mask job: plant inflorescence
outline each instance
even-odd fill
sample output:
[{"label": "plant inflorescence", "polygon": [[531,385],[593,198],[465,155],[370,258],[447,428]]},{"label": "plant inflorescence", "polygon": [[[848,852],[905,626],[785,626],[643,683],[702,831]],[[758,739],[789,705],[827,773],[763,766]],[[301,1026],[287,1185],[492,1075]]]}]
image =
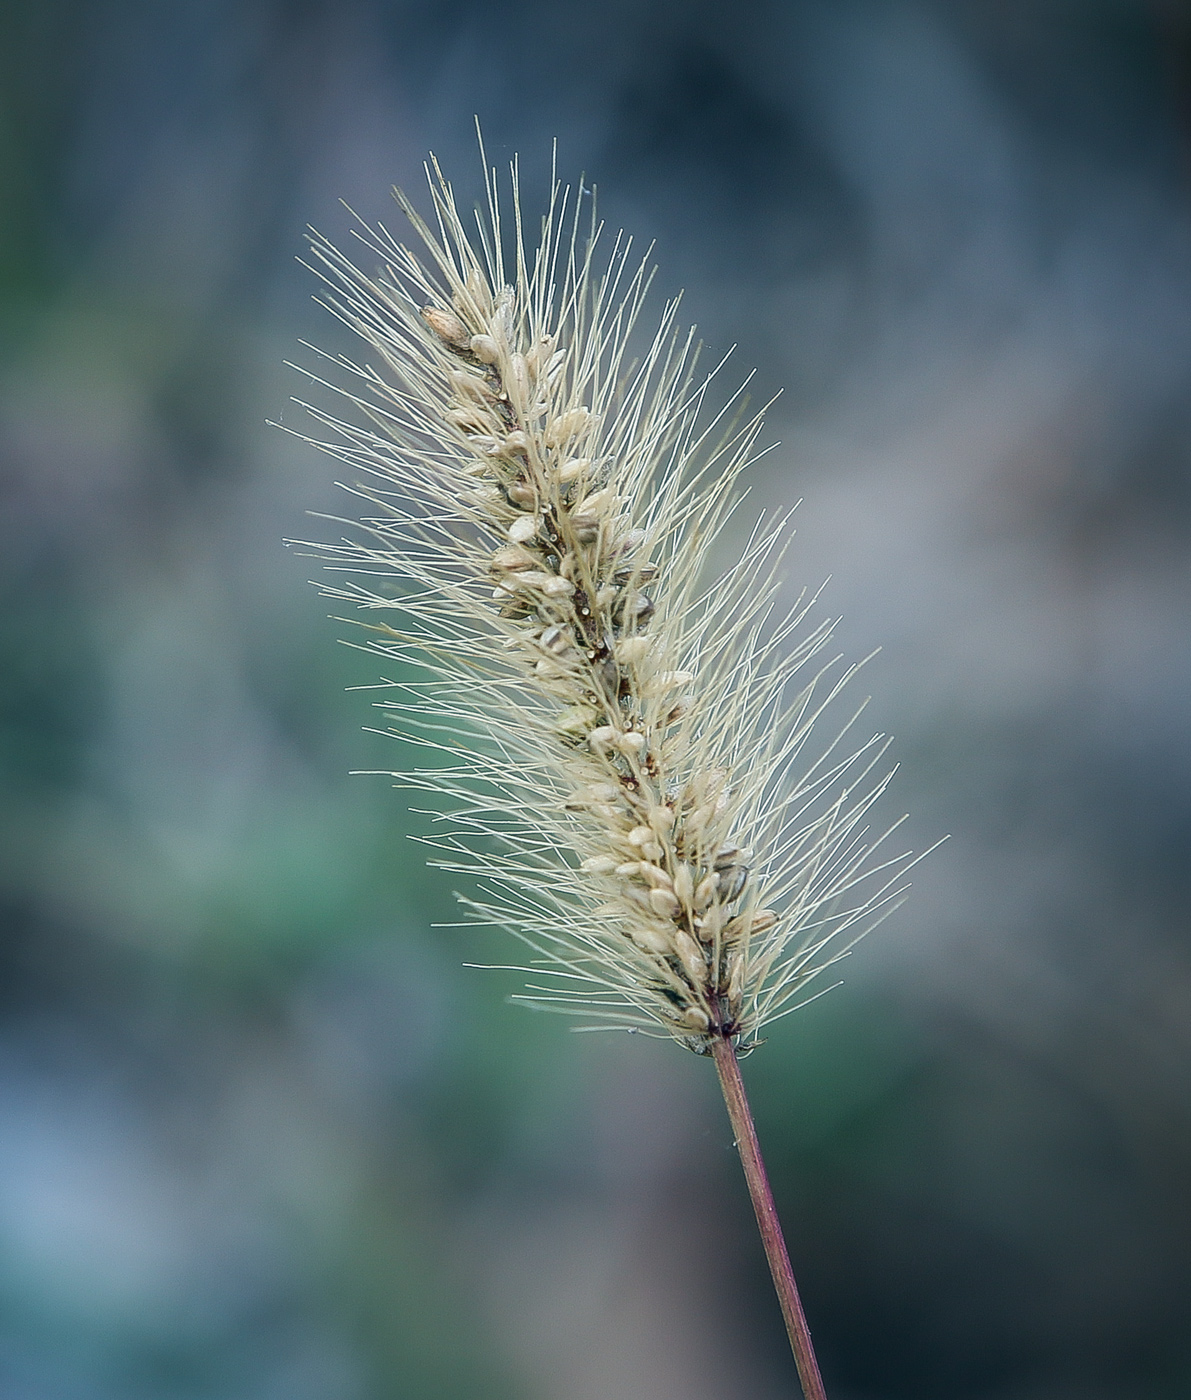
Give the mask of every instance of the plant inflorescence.
[{"label": "plant inflorescence", "polygon": [[437,863],[474,877],[464,897],[470,917],[510,928],[528,947],[526,1000],[581,1015],[584,1027],[623,1027],[669,1036],[705,1053],[718,1038],[746,1050],[764,1025],[806,999],[809,984],[892,905],[908,862],[873,855],[886,833],[869,831],[868,812],[888,781],[882,735],[853,744],[851,710],[817,743],[812,731],[853,673],[828,652],[832,623],[808,619],[814,597],[783,604],[779,572],[791,532],[785,514],[758,520],[725,570],[709,575],[718,540],[740,503],[739,475],[755,456],[762,415],[745,413],[740,392],[711,407],[720,372],[697,373],[698,346],[668,302],[651,332],[639,324],[651,273],[624,236],[606,239],[587,201],[556,181],[535,247],[525,236],[514,164],[510,223],[491,172],[486,209],[470,232],[437,163],[429,166],[433,227],[397,192],[422,247],[415,252],[380,226],[358,230],[371,271],[317,235],[311,239],[328,306],[368,344],[369,361],[339,360],[349,416],[311,409],[328,434],[320,445],[362,472],[366,514],[357,537],[324,551],[348,576],[329,592],[367,611],[371,649],[420,668],[421,679],[394,683],[395,728],[434,752],[402,782],[449,799]]}]

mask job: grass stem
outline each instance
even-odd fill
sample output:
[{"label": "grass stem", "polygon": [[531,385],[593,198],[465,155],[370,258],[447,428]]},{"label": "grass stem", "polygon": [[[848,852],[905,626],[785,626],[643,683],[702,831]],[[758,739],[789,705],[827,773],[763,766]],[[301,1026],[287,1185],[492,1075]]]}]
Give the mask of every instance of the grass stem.
[{"label": "grass stem", "polygon": [[730,1038],[719,1034],[713,1041],[713,1053],[721,1087],[736,1141],[763,1244],[787,1329],[805,1400],[826,1400],[826,1395],[767,1176],[734,1046]]}]

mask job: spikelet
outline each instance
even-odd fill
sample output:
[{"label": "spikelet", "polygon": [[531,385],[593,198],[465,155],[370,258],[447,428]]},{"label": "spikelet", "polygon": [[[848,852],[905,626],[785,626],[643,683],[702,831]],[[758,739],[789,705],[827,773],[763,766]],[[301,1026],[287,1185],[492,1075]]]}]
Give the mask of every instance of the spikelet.
[{"label": "spikelet", "polygon": [[[536,251],[525,242],[514,162],[510,237],[493,171],[487,175],[488,208],[473,242],[436,161],[428,167],[436,229],[395,192],[425,249],[416,254],[379,226],[358,234],[378,273],[365,272],[319,235],[311,238],[327,305],[370,346],[376,365],[341,360],[357,388],[329,384],[353,406],[346,420],[307,405],[330,436],[319,444],[373,481],[353,489],[370,504],[361,540],[321,551],[355,579],[327,592],[392,618],[375,624],[371,649],[422,669],[423,683],[401,685],[395,729],[436,752],[432,765],[400,776],[406,785],[447,798],[452,820],[435,864],[472,876],[468,918],[512,929],[532,951],[524,1000],[584,1016],[586,1028],[627,1028],[673,1037],[701,1052],[719,1035],[746,1050],[764,1025],[804,1000],[808,983],[841,955],[899,893],[907,857],[879,861],[865,820],[890,775],[876,769],[886,744],[879,735],[856,748],[840,743],[855,715],[814,748],[810,731],[853,672],[825,655],[832,624],[807,622],[811,598],[780,614],[778,571],[790,532],[785,517],[759,521],[727,573],[707,579],[708,555],[739,499],[738,477],[755,452],[762,417],[708,405],[714,376],[696,376],[697,347],[669,302],[650,336],[637,328],[651,273],[621,234],[601,258],[601,230],[556,179]],[[355,578],[387,578],[385,594]]]}]

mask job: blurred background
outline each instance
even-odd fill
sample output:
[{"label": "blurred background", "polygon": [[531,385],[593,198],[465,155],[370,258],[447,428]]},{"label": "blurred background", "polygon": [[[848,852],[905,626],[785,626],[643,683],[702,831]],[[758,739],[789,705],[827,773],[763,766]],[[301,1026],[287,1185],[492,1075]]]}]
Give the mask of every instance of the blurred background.
[{"label": "blurred background", "polygon": [[473,113],[499,166],[520,151],[530,211],[543,201],[555,136],[561,172],[597,183],[605,220],[657,245],[659,298],[686,287],[685,315],[777,404],[752,496],[759,507],[801,499],[790,587],[823,582],[849,656],[883,646],[862,684],[903,765],[885,814],[909,810],[912,844],[953,836],[916,874],[913,899],[845,965],[846,986],[779,1025],[745,1069],[832,1400],[1170,1400],[1191,1396],[1191,773],[1188,551],[1191,506],[1191,9],[1177,0],[606,0],[188,0],[11,0],[0,8],[0,1376],[2,1400],[709,1400],[790,1396],[794,1375],[710,1066],[668,1044],[567,1034],[567,1023],[507,1005],[516,979],[461,966],[510,953],[501,937],[432,927],[455,917],[449,882],[424,870],[403,794],[353,771],[399,766],[395,744],[366,731],[378,662],[351,650],[309,581],[318,566],[280,543],[334,532],[305,513],[351,509],[332,485],[341,468],[264,421],[302,428],[299,341],[351,351],[297,261],[306,224],[346,242],[352,209],[398,226],[389,186],[422,187],[421,159],[433,147],[468,205],[482,194]]}]

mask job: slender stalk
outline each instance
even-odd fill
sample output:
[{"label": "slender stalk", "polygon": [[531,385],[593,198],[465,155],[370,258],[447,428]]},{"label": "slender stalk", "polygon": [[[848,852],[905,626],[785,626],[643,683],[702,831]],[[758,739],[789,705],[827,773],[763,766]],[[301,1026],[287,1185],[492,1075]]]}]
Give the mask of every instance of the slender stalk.
[{"label": "slender stalk", "polygon": [[772,1195],[733,1043],[727,1036],[718,1035],[711,1041],[717,1072],[740,1156],[763,1244],[787,1329],[805,1400],[826,1400],[826,1395]]}]

